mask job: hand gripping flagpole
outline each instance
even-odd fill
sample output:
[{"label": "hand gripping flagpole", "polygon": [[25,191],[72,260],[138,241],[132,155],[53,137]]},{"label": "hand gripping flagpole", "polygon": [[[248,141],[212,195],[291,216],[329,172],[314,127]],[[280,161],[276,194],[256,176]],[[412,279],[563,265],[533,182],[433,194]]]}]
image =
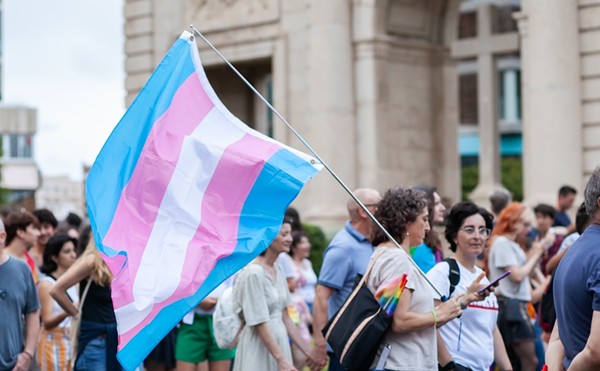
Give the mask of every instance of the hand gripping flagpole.
[{"label": "hand gripping flagpole", "polygon": [[[402,249],[402,247],[381,224],[367,208],[353,193],[349,188],[330,167],[291,125],[258,91],[228,60],[201,32],[196,29],[194,25],[190,25],[190,27],[196,35],[200,37],[233,71],[254,93],[292,132],[304,145],[313,156],[319,161],[350,196],[365,212],[376,225],[396,247]],[[443,302],[449,299],[440,292],[437,288],[427,277],[420,267],[419,267],[409,255],[409,260],[428,283],[440,297]]]}]

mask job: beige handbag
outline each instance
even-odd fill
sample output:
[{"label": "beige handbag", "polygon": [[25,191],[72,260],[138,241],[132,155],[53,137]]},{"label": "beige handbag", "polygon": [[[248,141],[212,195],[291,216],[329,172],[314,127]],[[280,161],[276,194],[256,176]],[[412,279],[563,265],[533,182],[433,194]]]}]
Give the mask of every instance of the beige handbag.
[{"label": "beige handbag", "polygon": [[71,348],[70,357],[71,369],[74,369],[76,359],[78,350],[78,337],[80,332],[81,314],[82,307],[90,287],[92,280],[90,276],[86,285],[83,293],[78,305],[78,316],[71,318],[70,341]]}]

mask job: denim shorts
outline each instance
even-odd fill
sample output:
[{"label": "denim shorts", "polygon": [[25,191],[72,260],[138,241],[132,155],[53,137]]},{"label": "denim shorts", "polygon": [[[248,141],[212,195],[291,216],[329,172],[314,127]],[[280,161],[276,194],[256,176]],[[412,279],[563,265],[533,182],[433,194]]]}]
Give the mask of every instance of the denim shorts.
[{"label": "denim shorts", "polygon": [[77,359],[75,366],[75,370],[88,371],[106,370],[106,337],[98,337],[93,339],[87,344],[82,352]]}]

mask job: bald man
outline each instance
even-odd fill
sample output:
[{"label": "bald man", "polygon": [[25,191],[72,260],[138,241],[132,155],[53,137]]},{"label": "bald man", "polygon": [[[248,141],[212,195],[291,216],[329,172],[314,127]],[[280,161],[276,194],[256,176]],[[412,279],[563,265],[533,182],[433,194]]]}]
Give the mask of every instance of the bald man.
[{"label": "bald man", "polygon": [[40,327],[39,318],[39,302],[32,274],[27,264],[17,258],[9,256],[4,250],[7,235],[4,224],[0,220],[0,330],[0,370],[10,369],[15,370],[28,370],[32,362],[36,347],[36,343]]},{"label": "bald man", "polygon": [[[366,212],[351,198],[347,204],[349,219],[345,224],[344,228],[336,234],[325,251],[317,287],[313,310],[314,347],[311,352],[308,363],[312,370],[320,370],[324,367],[328,353],[330,358],[329,371],[344,370],[327,345],[321,331],[327,322],[338,310],[351,292],[357,274],[364,274],[373,251],[373,247],[369,241],[372,223]],[[353,192],[357,199],[367,207],[373,215],[381,197],[380,193],[374,189],[362,188]]]}]

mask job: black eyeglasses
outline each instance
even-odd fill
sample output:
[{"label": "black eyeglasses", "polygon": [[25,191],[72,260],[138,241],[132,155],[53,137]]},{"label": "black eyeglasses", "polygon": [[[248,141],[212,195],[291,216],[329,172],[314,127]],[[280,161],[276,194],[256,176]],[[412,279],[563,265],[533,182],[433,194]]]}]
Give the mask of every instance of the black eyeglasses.
[{"label": "black eyeglasses", "polygon": [[491,229],[485,227],[481,227],[477,228],[473,226],[465,226],[459,229],[462,230],[470,236],[474,235],[476,231],[477,231],[482,238],[486,238],[490,236],[491,232]]}]

